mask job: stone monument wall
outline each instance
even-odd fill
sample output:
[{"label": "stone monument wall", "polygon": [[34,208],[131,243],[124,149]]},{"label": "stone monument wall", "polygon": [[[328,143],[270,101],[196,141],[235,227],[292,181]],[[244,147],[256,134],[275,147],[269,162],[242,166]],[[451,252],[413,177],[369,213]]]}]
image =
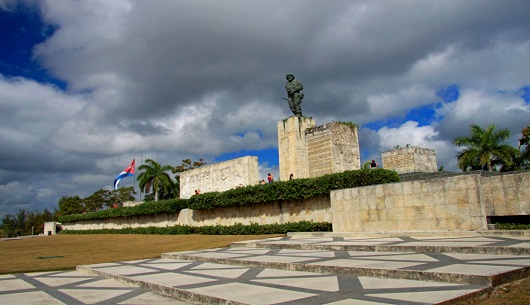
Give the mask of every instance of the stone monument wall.
[{"label": "stone monument wall", "polygon": [[317,177],[328,174],[342,172],[348,170],[353,170],[360,169],[360,156],[357,129],[348,125],[336,123],[328,123],[328,124],[307,129],[305,132],[308,156],[309,174],[311,178]]},{"label": "stone monument wall", "polygon": [[480,197],[480,175],[463,175],[445,178],[378,185],[356,188],[333,191],[331,200],[333,208],[333,232],[378,232],[401,231],[468,231],[487,230],[486,213]]},{"label": "stone monument wall", "polygon": [[482,176],[480,185],[481,189],[481,199],[484,203],[487,216],[503,216],[530,215],[530,172],[527,171],[523,172],[495,173],[482,172]]},{"label": "stone monument wall", "polygon": [[307,144],[308,159],[309,173],[309,177],[313,178],[333,173],[333,155],[332,140],[330,124],[328,124],[307,129],[305,133]]},{"label": "stone monument wall", "polygon": [[408,146],[408,147],[396,149],[382,153],[382,158],[383,168],[395,171],[400,174],[414,172],[435,172],[438,170],[437,165],[435,151],[431,149],[422,148],[420,147]]},{"label": "stone monument wall", "polygon": [[295,178],[309,178],[309,171],[307,149],[305,134],[305,129],[316,126],[314,119],[310,117],[302,117],[292,116],[277,123],[278,135],[279,167],[279,179],[284,181],[289,179],[290,174],[293,174]]},{"label": "stone monument wall", "polygon": [[195,194],[195,190],[200,189],[201,193],[210,192],[219,192],[242,186],[255,185],[259,183],[258,158],[254,156],[249,156],[201,167],[180,173],[180,198],[186,199]]}]

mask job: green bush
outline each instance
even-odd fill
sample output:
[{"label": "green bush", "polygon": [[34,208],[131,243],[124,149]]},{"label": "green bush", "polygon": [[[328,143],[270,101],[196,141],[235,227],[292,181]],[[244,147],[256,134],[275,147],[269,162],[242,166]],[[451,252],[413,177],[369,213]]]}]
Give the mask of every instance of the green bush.
[{"label": "green bush", "polygon": [[530,230],[530,224],[526,224],[508,223],[495,223],[496,227],[500,230]]},{"label": "green bush", "polygon": [[111,229],[89,230],[65,230],[61,232],[64,234],[142,234],[173,235],[197,234],[206,235],[252,235],[275,234],[285,234],[288,232],[332,232],[332,227],[331,223],[318,223],[306,221],[300,221],[302,222],[279,224],[260,225],[255,223],[249,225],[245,225],[238,223],[231,226],[221,226],[221,225],[197,227],[189,226],[183,226],[179,225],[170,227],[153,227],[135,228]]},{"label": "green bush", "polygon": [[145,202],[136,206],[130,207],[121,207],[82,214],[67,215],[59,217],[59,222],[72,222],[80,220],[87,220],[111,218],[128,217],[142,215],[150,215],[162,213],[175,213],[182,209],[187,208],[187,200],[179,199],[171,199],[167,200],[161,200],[157,202]]}]

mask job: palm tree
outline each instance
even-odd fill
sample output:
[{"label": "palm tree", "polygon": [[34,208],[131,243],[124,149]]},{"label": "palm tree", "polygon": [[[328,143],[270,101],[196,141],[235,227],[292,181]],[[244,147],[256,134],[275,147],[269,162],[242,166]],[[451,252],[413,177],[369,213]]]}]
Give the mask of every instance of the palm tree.
[{"label": "palm tree", "polygon": [[510,133],[509,129],[502,129],[496,130],[495,124],[491,124],[485,130],[478,125],[471,125],[471,135],[458,137],[453,140],[454,145],[465,147],[461,152],[457,154],[458,165],[463,171],[481,169],[485,168],[489,171],[493,171],[493,165],[504,165],[509,166],[513,163],[512,156],[513,147],[501,143],[509,137]]},{"label": "palm tree", "polygon": [[158,193],[161,188],[165,193],[172,187],[173,183],[167,171],[171,171],[173,167],[168,165],[163,166],[157,162],[150,159],[146,159],[144,164],[137,168],[142,172],[138,175],[137,180],[139,181],[139,185],[140,189],[145,190],[145,194],[146,193],[150,192],[151,187],[153,187],[155,201],[158,201]]}]

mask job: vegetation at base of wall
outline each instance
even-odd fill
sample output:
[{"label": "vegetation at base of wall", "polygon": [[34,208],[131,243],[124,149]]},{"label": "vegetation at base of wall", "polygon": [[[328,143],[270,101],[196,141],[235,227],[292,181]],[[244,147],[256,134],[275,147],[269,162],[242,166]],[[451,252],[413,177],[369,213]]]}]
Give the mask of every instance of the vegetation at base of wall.
[{"label": "vegetation at base of wall", "polygon": [[399,182],[399,175],[394,171],[379,169],[371,170],[355,170],[322,176],[317,178],[299,179],[278,182],[262,185],[256,185],[233,189],[223,192],[213,192],[195,195],[188,199],[175,199],[161,200],[157,202],[148,202],[132,207],[122,207],[89,213],[68,215],[59,217],[59,222],[72,222],[82,220],[88,220],[158,214],[163,213],[175,213],[182,209],[205,210],[220,207],[241,206],[257,204],[264,204],[277,201],[298,200],[327,195],[333,190],[395,182]]},{"label": "vegetation at base of wall", "polygon": [[495,223],[496,228],[500,230],[530,230],[530,224],[526,224],[508,223]]},{"label": "vegetation at base of wall", "polygon": [[132,207],[121,207],[97,211],[88,213],[67,215],[59,217],[59,222],[72,222],[82,220],[89,220],[111,218],[127,217],[145,215],[152,215],[162,213],[174,213],[186,208],[187,208],[187,200],[181,199],[170,199],[168,200],[161,200],[157,202],[152,201],[143,203]]},{"label": "vegetation at base of wall", "polygon": [[335,121],[335,123],[349,126],[355,129],[358,129],[358,125],[350,121]]},{"label": "vegetation at base of wall", "polygon": [[197,234],[206,235],[251,235],[274,234],[285,234],[289,232],[332,232],[332,227],[331,223],[324,222],[320,223],[301,221],[302,222],[279,224],[260,225],[255,223],[249,225],[245,225],[238,223],[231,226],[223,226],[219,225],[198,227],[194,226],[184,226],[178,225],[170,227],[153,227],[135,228],[111,229],[87,230],[64,230],[61,234],[142,234],[173,235]]}]

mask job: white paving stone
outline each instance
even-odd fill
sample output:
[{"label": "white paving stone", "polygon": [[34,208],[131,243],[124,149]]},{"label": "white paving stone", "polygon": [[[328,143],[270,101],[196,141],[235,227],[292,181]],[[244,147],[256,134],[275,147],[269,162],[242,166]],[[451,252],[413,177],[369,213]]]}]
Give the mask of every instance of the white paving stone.
[{"label": "white paving stone", "polygon": [[190,290],[193,292],[221,298],[243,303],[259,305],[264,304],[273,304],[291,301],[313,296],[317,294],[307,293],[261,286],[237,283],[232,284],[218,285],[217,286],[192,289]]},{"label": "white paving stone", "polygon": [[243,274],[248,271],[248,268],[228,268],[224,270],[217,268],[215,269],[191,270],[188,271],[188,273],[193,273],[193,274],[209,276],[225,278],[232,278],[232,279],[240,277]]},{"label": "white paving stone", "polygon": [[36,277],[35,280],[37,280],[49,286],[54,287],[62,286],[66,284],[68,284],[89,280],[93,278],[94,277],[86,277],[82,278],[78,277],[72,278],[74,277]]},{"label": "white paving stone", "polygon": [[56,299],[44,292],[40,291],[34,291],[36,292],[16,293],[14,294],[0,295],[0,304],[11,305],[64,305],[66,304]]},{"label": "white paving stone", "polygon": [[464,289],[460,290],[438,291],[416,292],[388,293],[383,293],[367,294],[367,296],[371,296],[381,298],[385,298],[389,300],[397,300],[413,302],[422,302],[428,304],[435,304],[440,302],[458,297],[476,291],[475,289]]},{"label": "white paving stone", "polygon": [[338,282],[336,276],[318,276],[320,277],[306,278],[291,278],[269,279],[260,279],[252,280],[252,282],[273,284],[299,288],[309,289],[317,291],[325,291],[330,292],[339,291],[339,287]]},{"label": "white paving stone", "polygon": [[173,273],[156,273],[158,274],[147,275],[134,277],[134,278],[153,283],[166,286],[175,287],[186,285],[213,282],[217,281],[216,280],[198,276],[194,276],[181,274],[177,275]]},{"label": "white paving stone", "polygon": [[22,280],[18,279],[8,279],[6,280],[0,280],[0,291],[6,291],[19,290],[35,288],[34,286]]},{"label": "white paving stone", "polygon": [[168,297],[163,296],[149,292],[144,293],[144,294],[134,297],[122,302],[119,302],[118,305],[137,305],[141,304],[156,305],[192,305],[197,303],[193,303]]},{"label": "white paving stone", "polygon": [[493,275],[502,273],[521,268],[519,267],[497,266],[482,265],[460,264],[452,264],[454,265],[445,266],[437,268],[429,269],[430,272],[441,272],[457,274],[476,275],[492,276]]},{"label": "white paving stone", "polygon": [[132,291],[133,290],[124,290],[122,289],[118,290],[106,289],[97,291],[92,289],[59,289],[59,291],[64,293],[86,304],[93,304],[107,300],[124,294]]}]

